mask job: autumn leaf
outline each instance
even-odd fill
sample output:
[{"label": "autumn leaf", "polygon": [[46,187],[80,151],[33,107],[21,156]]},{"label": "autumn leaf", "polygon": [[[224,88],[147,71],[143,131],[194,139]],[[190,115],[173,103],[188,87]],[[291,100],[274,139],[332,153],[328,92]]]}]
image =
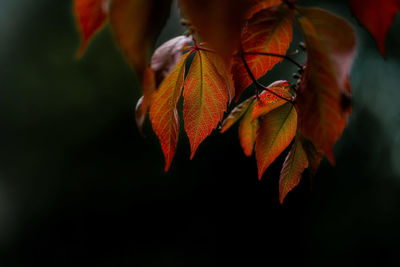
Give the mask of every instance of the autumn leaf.
[{"label": "autumn leaf", "polygon": [[233,60],[231,60],[227,62],[221,58],[218,54],[214,53],[212,53],[206,54],[214,66],[218,73],[223,79],[228,90],[229,98],[229,103],[231,102],[235,95],[235,91],[233,79],[231,71],[232,61]]},{"label": "autumn leaf", "polygon": [[286,196],[293,188],[297,186],[300,181],[302,173],[308,166],[308,161],[306,153],[303,148],[302,144],[298,137],[296,136],[294,143],[291,148],[284,162],[283,167],[280,174],[279,185],[279,193],[280,203],[283,203],[283,201]]},{"label": "autumn leaf", "polygon": [[290,143],[295,135],[297,126],[297,114],[295,109],[291,103],[288,103],[268,113],[261,119],[259,128],[257,134],[255,148],[256,157],[258,169],[258,176],[261,180],[262,175],[269,166],[282,152]]},{"label": "autumn leaf", "polygon": [[150,118],[154,131],[159,139],[161,144],[165,159],[165,171],[168,170],[174,156],[179,135],[179,119],[177,109],[177,104],[181,95],[185,72],[185,63],[190,54],[190,53],[183,55],[179,63],[175,67],[175,68],[161,83],[157,91],[152,96],[150,111]]},{"label": "autumn leaf", "polygon": [[395,19],[396,15],[400,8],[400,0],[350,0],[350,6],[353,13],[361,23],[371,34],[377,43],[382,56],[386,57],[385,44],[386,37],[390,27],[393,23]]},{"label": "autumn leaf", "polygon": [[81,44],[77,54],[78,57],[81,57],[84,53],[89,42],[93,35],[102,28],[107,18],[108,11],[108,7],[110,0],[74,0],[74,13],[76,17],[78,26],[81,34]]},{"label": "autumn leaf", "polygon": [[191,146],[191,158],[193,158],[198,146],[217,126],[221,120],[229,98],[228,94],[228,90],[222,77],[218,73],[216,69],[210,60],[207,54],[201,51],[197,51],[190,67],[189,73],[185,80],[183,96],[184,98],[183,109],[183,113],[185,130],[189,138]]},{"label": "autumn leaf", "polygon": [[228,116],[222,123],[221,129],[221,133],[225,132],[233,125],[239,120],[241,119],[244,114],[248,111],[250,105],[253,104],[255,97],[253,96],[238,105],[232,110]]},{"label": "autumn leaf", "polygon": [[[278,8],[272,8],[264,10],[256,14],[248,22],[247,26],[242,33],[242,48],[245,53],[245,59],[256,79],[260,78],[273,68],[272,67],[283,59],[280,57],[275,57],[258,54],[261,53],[271,53],[285,55],[292,40],[292,20],[290,10],[285,6]],[[243,63],[241,58],[237,56],[232,67],[232,71],[235,83],[236,95],[236,100],[238,100],[243,90],[252,84],[252,80],[249,76]]]},{"label": "autumn leaf", "polygon": [[253,152],[254,145],[256,140],[258,128],[259,126],[259,121],[257,120],[253,120],[252,116],[254,107],[257,100],[253,100],[249,107],[247,111],[240,122],[239,127],[239,137],[240,143],[245,155],[247,156],[251,156]]},{"label": "autumn leaf", "polygon": [[111,26],[118,44],[129,62],[136,72],[139,79],[143,78],[143,73],[148,64],[155,41],[166,21],[169,15],[171,1],[169,0],[119,0],[113,0],[111,4],[109,17]]},{"label": "autumn leaf", "polygon": [[145,69],[142,80],[143,95],[137,103],[135,116],[138,127],[141,132],[150,104],[151,96],[156,89],[167,75],[174,69],[181,59],[184,46],[191,42],[191,38],[184,36],[179,36],[174,38],[173,38],[160,46],[153,54],[151,59],[150,66]]},{"label": "autumn leaf", "polygon": [[272,110],[288,102],[287,101],[277,96],[278,95],[286,99],[292,100],[292,96],[290,93],[290,84],[286,81],[281,80],[275,82],[271,84],[267,87],[270,91],[274,92],[275,94],[268,91],[264,91],[260,94],[259,98],[256,102],[252,114],[252,120],[260,117],[266,114]]},{"label": "autumn leaf", "polygon": [[299,8],[300,16],[298,20],[307,48],[307,61],[304,74],[298,89],[296,101],[298,105],[299,121],[299,126],[301,131],[305,137],[310,139],[328,158],[333,165],[334,161],[332,149],[335,142],[341,135],[344,128],[347,123],[348,108],[343,106],[343,99],[348,96],[349,86],[348,78],[354,57],[356,42],[355,34],[353,28],[343,19],[327,11],[316,8]]}]

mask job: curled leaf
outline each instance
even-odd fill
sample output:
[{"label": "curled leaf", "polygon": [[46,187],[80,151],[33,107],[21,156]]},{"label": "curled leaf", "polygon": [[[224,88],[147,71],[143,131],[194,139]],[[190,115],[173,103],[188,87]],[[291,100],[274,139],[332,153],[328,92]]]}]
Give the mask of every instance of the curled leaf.
[{"label": "curled leaf", "polygon": [[189,37],[185,36],[181,35],[183,36],[178,36],[166,42],[156,49],[152,56],[150,65],[152,70],[156,73],[156,84],[159,85],[164,78],[173,70],[180,60],[182,56],[184,46],[185,46],[193,40]]},{"label": "curled leaf", "polygon": [[179,136],[179,119],[177,109],[177,104],[181,95],[185,72],[185,63],[190,54],[190,53],[183,55],[179,63],[175,67],[175,68],[161,83],[157,91],[152,96],[150,111],[150,118],[154,131],[159,139],[161,144],[165,159],[165,171],[168,170],[174,156]]},{"label": "curled leaf", "polygon": [[260,94],[259,98],[256,102],[253,110],[252,117],[252,121],[266,114],[276,108],[288,102],[287,101],[277,96],[278,95],[286,99],[292,99],[292,95],[290,93],[290,84],[286,81],[277,81],[268,86],[268,89],[275,93],[275,94],[268,91],[264,91]]},{"label": "curled leaf", "polygon": [[250,106],[251,105],[252,105],[255,98],[256,97],[250,97],[250,98],[241,103],[234,108],[228,116],[222,123],[221,133],[223,133],[226,131],[244,115],[248,110]]}]

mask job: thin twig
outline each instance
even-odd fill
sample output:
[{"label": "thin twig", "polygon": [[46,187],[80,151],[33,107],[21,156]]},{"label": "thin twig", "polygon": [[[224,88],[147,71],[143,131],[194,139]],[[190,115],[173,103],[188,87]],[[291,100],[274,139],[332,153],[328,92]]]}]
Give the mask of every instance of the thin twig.
[{"label": "thin twig", "polygon": [[263,52],[243,52],[244,55],[261,55],[275,57],[283,58],[288,60],[294,64],[301,69],[303,69],[303,65],[302,65],[292,58],[286,55],[277,54],[273,53]]},{"label": "thin twig", "polygon": [[256,88],[256,96],[258,100],[259,98],[259,90],[265,90],[276,96],[281,99],[291,103],[294,103],[292,99],[288,99],[284,97],[283,97],[269,89],[269,88],[259,83],[252,72],[245,58],[245,54],[244,53],[240,53],[241,58],[247,72],[253,83],[255,84]]}]

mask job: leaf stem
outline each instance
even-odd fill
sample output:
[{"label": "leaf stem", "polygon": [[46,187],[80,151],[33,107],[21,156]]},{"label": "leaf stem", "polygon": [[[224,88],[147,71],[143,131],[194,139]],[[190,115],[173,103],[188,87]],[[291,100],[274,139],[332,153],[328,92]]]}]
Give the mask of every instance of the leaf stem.
[{"label": "leaf stem", "polygon": [[283,58],[290,61],[291,63],[295,64],[298,68],[303,69],[303,65],[298,62],[292,58],[286,55],[272,53],[266,52],[243,52],[244,55],[259,55],[275,57]]},{"label": "leaf stem", "polygon": [[251,70],[245,58],[245,53],[241,52],[243,53],[240,53],[240,56],[247,72],[249,76],[255,85],[256,87],[256,96],[258,100],[259,98],[259,91],[265,90],[276,96],[281,99],[287,102],[294,104],[294,102],[292,99],[288,99],[279,95],[271,90],[267,87],[258,82]]}]

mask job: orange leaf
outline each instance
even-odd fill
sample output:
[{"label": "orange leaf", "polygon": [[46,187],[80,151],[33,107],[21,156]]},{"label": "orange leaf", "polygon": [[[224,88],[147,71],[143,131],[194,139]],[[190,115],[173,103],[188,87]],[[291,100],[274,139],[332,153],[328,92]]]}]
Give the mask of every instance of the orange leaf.
[{"label": "orange leaf", "polygon": [[109,0],[74,0],[74,12],[77,20],[77,24],[80,30],[81,34],[81,44],[77,54],[78,57],[81,57],[84,53],[89,42],[91,38],[97,31],[101,29],[103,25],[106,20],[108,11]]},{"label": "orange leaf", "polygon": [[[259,98],[256,102],[253,111],[252,116],[252,120],[264,115],[276,108],[288,102],[282,99],[268,91],[265,91],[260,94]],[[292,99],[292,95],[290,93],[289,89],[290,84],[286,81],[277,81],[268,86],[268,89],[281,96],[287,99]]]},{"label": "orange leaf", "polygon": [[353,28],[343,19],[329,12],[316,8],[300,8],[299,10],[301,15],[298,19],[305,41],[307,49],[307,61],[304,74],[301,81],[297,94],[297,98],[299,117],[299,127],[304,136],[312,140],[318,148],[322,150],[333,164],[334,160],[332,149],[335,142],[340,137],[345,126],[347,124],[348,108],[343,105],[343,100],[349,95],[349,86],[348,79],[354,56],[356,44],[355,34]]},{"label": "orange leaf", "polygon": [[219,74],[206,53],[198,51],[194,58],[184,85],[185,88],[183,94],[184,99],[183,108],[184,125],[191,145],[191,157],[192,159],[199,144],[208,136],[222,118],[224,112],[228,101],[228,90],[223,79]]},{"label": "orange leaf", "polygon": [[[256,14],[248,22],[247,27],[243,30],[242,37],[242,45],[243,51],[251,53],[273,53],[283,55],[286,53],[292,40],[292,21],[290,11],[285,5],[279,8],[272,8],[264,10]],[[246,60],[256,79],[260,78],[273,68],[273,66],[282,60],[282,58],[262,55],[245,55]],[[240,57],[235,57],[232,71],[235,83],[236,96],[236,100],[238,100],[241,94],[252,82]]]},{"label": "orange leaf", "polygon": [[191,42],[191,38],[184,36],[179,36],[174,38],[173,38],[160,46],[154,53],[151,59],[150,66],[146,68],[143,74],[142,84],[143,86],[143,96],[139,100],[136,107],[136,121],[140,131],[142,131],[142,129],[150,103],[151,95],[156,89],[167,75],[174,69],[181,59],[184,46]]},{"label": "orange leaf", "polygon": [[169,15],[171,0],[113,0],[110,9],[110,23],[118,44],[122,50],[128,61],[132,66],[141,80],[143,72],[148,65],[150,57],[156,38],[164,25]]},{"label": "orange leaf", "polygon": [[295,109],[292,104],[288,103],[266,114],[262,119],[257,133],[255,149],[258,171],[259,180],[265,171],[269,166],[281,153],[290,143],[295,135],[297,126],[297,114]]},{"label": "orange leaf", "polygon": [[215,67],[219,75],[223,78],[227,88],[228,88],[229,98],[229,103],[233,99],[235,95],[235,91],[233,79],[231,71],[232,61],[226,62],[217,54],[215,53],[210,53],[206,55],[208,56],[208,57]]},{"label": "orange leaf", "polygon": [[240,123],[239,128],[239,140],[245,155],[247,156],[251,156],[253,152],[253,150],[257,135],[257,131],[259,126],[259,121],[257,120],[253,120],[252,117],[253,111],[256,101],[252,101],[252,102],[247,111],[244,115]]},{"label": "orange leaf", "polygon": [[400,0],[350,0],[350,6],[353,13],[361,23],[371,34],[377,43],[382,56],[386,57],[385,44],[385,40],[390,27],[394,21],[397,13],[400,8]]},{"label": "orange leaf", "polygon": [[154,131],[159,138],[164,155],[166,164],[165,165],[165,171],[168,170],[174,156],[179,135],[179,121],[177,109],[177,104],[181,95],[185,72],[185,64],[190,53],[183,55],[180,61],[172,72],[163,80],[158,89],[153,95],[152,97],[150,109],[150,118]]},{"label": "orange leaf", "polygon": [[307,156],[304,150],[301,142],[297,136],[295,141],[284,162],[283,167],[281,171],[279,183],[280,203],[282,204],[284,199],[289,191],[290,192],[293,188],[297,186],[300,181],[303,171],[308,167],[308,163]]}]

